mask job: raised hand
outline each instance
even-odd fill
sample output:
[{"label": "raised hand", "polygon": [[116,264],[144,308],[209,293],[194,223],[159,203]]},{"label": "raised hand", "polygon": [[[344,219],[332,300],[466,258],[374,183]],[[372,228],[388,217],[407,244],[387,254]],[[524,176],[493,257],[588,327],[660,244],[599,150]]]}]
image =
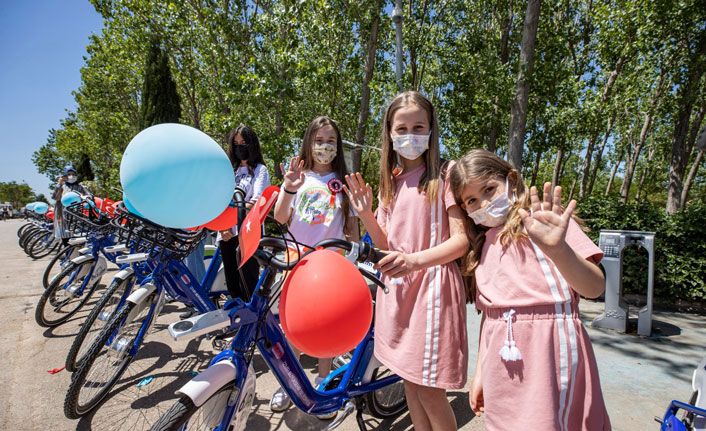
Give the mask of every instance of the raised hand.
[{"label": "raised hand", "polygon": [[304,162],[300,157],[292,157],[287,170],[284,169],[284,165],[280,162],[280,169],[283,175],[284,181],[284,188],[292,192],[296,191],[301,187],[305,180],[305,175],[303,170]]},{"label": "raised hand", "polygon": [[346,175],[345,179],[347,184],[343,186],[344,191],[345,191],[354,210],[359,214],[368,211],[372,211],[372,187],[364,181],[360,173],[350,175]]},{"label": "raised hand", "polygon": [[519,212],[526,230],[531,240],[546,254],[550,255],[563,249],[566,245],[565,238],[570,218],[576,206],[576,201],[572,200],[563,211],[561,207],[561,194],[562,190],[560,186],[555,187],[552,195],[551,184],[546,182],[543,189],[544,200],[540,202],[536,187],[532,187],[530,191],[531,209],[531,215],[521,208]]}]

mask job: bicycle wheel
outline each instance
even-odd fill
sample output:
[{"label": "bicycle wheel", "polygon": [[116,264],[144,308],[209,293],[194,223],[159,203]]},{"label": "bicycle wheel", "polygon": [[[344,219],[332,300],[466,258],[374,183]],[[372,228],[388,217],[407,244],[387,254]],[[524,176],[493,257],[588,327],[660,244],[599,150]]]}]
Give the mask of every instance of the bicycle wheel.
[{"label": "bicycle wheel", "polygon": [[[377,418],[384,419],[396,416],[403,412],[407,407],[404,388],[404,384],[401,380],[392,384],[366,394],[366,404],[368,413]],[[371,381],[379,380],[394,374],[387,368],[382,366],[375,369],[373,372]]]},{"label": "bicycle wheel", "polygon": [[200,407],[196,406],[188,396],[182,395],[175,403],[150,429],[150,431],[202,430],[212,430],[219,425],[229,397],[233,389],[233,383],[232,381],[225,384],[218,390]]},{"label": "bicycle wheel", "polygon": [[54,239],[53,232],[47,230],[46,234],[39,236],[32,241],[27,247],[29,256],[35,259],[39,259],[44,257],[50,254],[57,247],[59,242]]},{"label": "bicycle wheel", "polygon": [[91,258],[79,264],[72,262],[66,267],[62,271],[44,292],[38,302],[35,312],[35,319],[40,326],[47,327],[57,326],[66,321],[80,309],[92,295],[98,283],[98,279],[92,280],[92,268],[95,263],[95,259]]},{"label": "bicycle wheel", "polygon": [[26,251],[25,248],[28,241],[37,234],[43,230],[43,228],[37,227],[33,227],[24,232],[22,236],[21,236],[19,240],[19,244],[20,248]]},{"label": "bicycle wheel", "polygon": [[18,228],[17,234],[18,238],[22,236],[23,232],[33,225],[34,224],[30,222],[26,222],[28,223],[25,223]]},{"label": "bicycle wheel", "polygon": [[92,345],[103,329],[117,310],[123,299],[125,292],[130,287],[135,276],[131,275],[124,279],[114,278],[111,284],[85,320],[78,333],[74,339],[66,359],[66,370],[72,372],[76,371],[83,360],[88,350]]},{"label": "bicycle wheel", "polygon": [[[71,259],[77,256],[79,248],[76,246],[69,245],[59,250],[59,252],[52,258],[44,272],[42,280],[44,288],[46,289],[54,278],[56,276],[70,263]],[[58,239],[56,243],[62,243]]]},{"label": "bicycle wheel", "polygon": [[[64,405],[65,416],[70,419],[76,419],[84,415],[96,407],[103,399],[117,382],[130,364],[134,357],[130,352],[142,328],[147,328],[151,323],[151,309],[157,297],[154,292],[138,305],[128,302],[114,315],[87,352],[77,371],[73,374],[67,393]],[[129,315],[135,309],[134,317]]]}]

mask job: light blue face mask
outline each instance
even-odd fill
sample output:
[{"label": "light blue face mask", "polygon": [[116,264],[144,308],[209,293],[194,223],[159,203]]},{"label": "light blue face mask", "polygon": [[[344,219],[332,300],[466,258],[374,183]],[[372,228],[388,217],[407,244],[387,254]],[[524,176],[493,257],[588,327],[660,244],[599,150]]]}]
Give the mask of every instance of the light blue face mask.
[{"label": "light blue face mask", "polygon": [[494,199],[484,207],[472,212],[467,211],[467,214],[473,219],[474,223],[488,227],[498,227],[506,221],[508,211],[515,201],[515,196],[513,191],[513,200],[510,201],[507,193],[509,184],[508,177],[506,177],[505,190],[502,194]]}]

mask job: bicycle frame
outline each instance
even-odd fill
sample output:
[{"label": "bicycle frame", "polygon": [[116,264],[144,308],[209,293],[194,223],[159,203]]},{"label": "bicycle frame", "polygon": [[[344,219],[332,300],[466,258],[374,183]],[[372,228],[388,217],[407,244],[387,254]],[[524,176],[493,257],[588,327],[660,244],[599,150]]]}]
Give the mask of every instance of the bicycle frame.
[{"label": "bicycle frame", "polygon": [[[230,361],[234,366],[233,389],[238,394],[229,398],[219,426],[216,430],[227,430],[236,411],[244,408],[247,394],[238,389],[244,387],[248,374],[249,359],[245,355],[255,342],[261,355],[281,385],[287,391],[296,407],[309,414],[323,414],[338,410],[349,400],[384,387],[402,379],[398,375],[393,375],[374,382],[369,382],[373,369],[380,365],[374,363],[374,325],[370,327],[366,335],[356,348],[350,362],[330,373],[319,385],[320,390],[313,387],[285,337],[276,318],[269,309],[269,298],[260,295],[263,285],[268,292],[275,281],[275,271],[264,268],[250,302],[246,304],[239,298],[229,301],[224,308],[230,311],[231,324],[229,329],[238,331],[228,349],[220,353],[211,361],[209,368],[223,361]],[[323,390],[331,381],[340,376],[341,380],[335,388],[328,390]],[[189,394],[194,399],[188,384],[178,392]],[[264,337],[260,332],[260,323],[264,324]],[[220,388],[212,387],[213,393]],[[262,318],[267,312],[264,322]]]}]

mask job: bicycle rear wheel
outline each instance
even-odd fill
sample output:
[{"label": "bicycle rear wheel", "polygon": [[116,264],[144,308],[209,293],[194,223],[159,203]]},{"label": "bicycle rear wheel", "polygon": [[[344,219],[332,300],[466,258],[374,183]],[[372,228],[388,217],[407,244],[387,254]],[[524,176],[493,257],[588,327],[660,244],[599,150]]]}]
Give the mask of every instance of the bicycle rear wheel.
[{"label": "bicycle rear wheel", "polygon": [[91,269],[95,263],[95,259],[91,258],[79,264],[71,263],[62,271],[44,292],[38,301],[35,313],[35,320],[42,327],[53,327],[65,322],[79,310],[93,294],[99,280],[91,280],[92,273]]},{"label": "bicycle rear wheel", "polygon": [[[158,296],[153,292],[138,305],[128,302],[114,315],[89,349],[78,369],[73,375],[66,397],[64,405],[64,412],[67,418],[76,419],[86,414],[99,405],[129,366],[134,357],[130,352],[143,328],[146,330],[154,317],[151,311]],[[130,315],[135,310],[134,316]]]},{"label": "bicycle rear wheel", "polygon": [[[53,257],[47,266],[42,279],[44,288],[46,289],[54,278],[56,276],[69,264],[72,258],[77,256],[79,247],[77,246],[69,245],[59,250],[57,254]],[[60,239],[56,241],[60,244]]]},{"label": "bicycle rear wheel", "polygon": [[[399,381],[369,393],[365,395],[367,410],[374,417],[382,419],[390,418],[398,415],[407,409],[407,406],[403,381]],[[381,366],[373,371],[371,382],[385,378],[394,374],[387,367]]]},{"label": "bicycle rear wheel", "polygon": [[80,364],[102,330],[108,323],[117,310],[122,301],[126,291],[130,287],[135,276],[131,275],[124,279],[118,278],[114,278],[111,284],[83,323],[70,348],[66,360],[66,367],[67,371],[73,372],[77,370]]}]

